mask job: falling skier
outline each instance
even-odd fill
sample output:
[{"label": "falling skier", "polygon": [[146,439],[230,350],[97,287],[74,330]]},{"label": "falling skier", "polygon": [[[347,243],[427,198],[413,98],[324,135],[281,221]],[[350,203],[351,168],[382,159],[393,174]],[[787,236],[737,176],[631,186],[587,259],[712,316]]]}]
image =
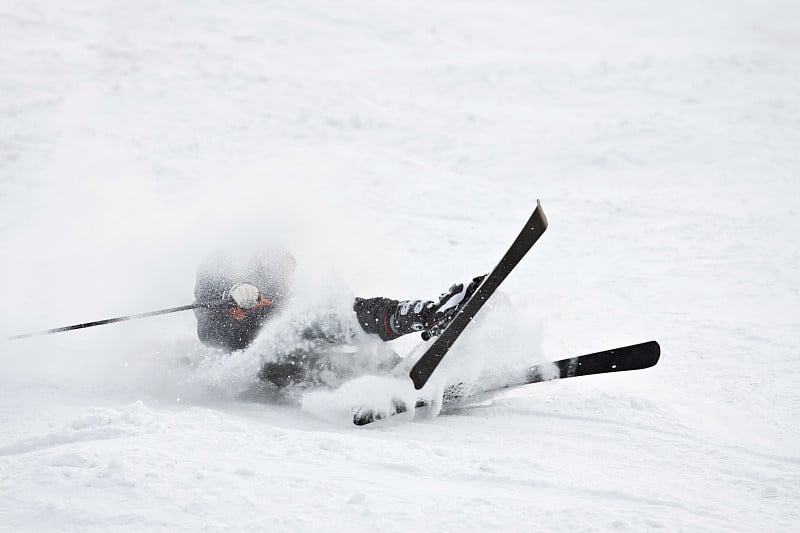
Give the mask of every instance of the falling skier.
[{"label": "falling skier", "polygon": [[[286,305],[290,295],[295,265],[294,256],[283,250],[271,250],[237,262],[220,254],[213,255],[198,268],[195,292],[197,302],[222,300],[224,305],[195,308],[198,337],[203,344],[229,351],[241,350],[249,347],[254,341],[264,325],[271,321]],[[452,285],[436,302],[428,300],[408,300],[400,301],[384,297],[355,298],[352,308],[360,328],[366,333],[376,335],[383,341],[389,341],[410,333],[420,332],[427,339],[440,333],[480,284],[485,276],[478,276],[468,283]],[[329,359],[321,356],[323,349],[346,341],[346,336],[334,329],[306,325],[297,337],[304,341],[286,353],[272,354],[262,365],[258,378],[279,388],[295,386],[313,386],[326,384],[323,376],[347,371],[332,367]],[[388,371],[400,361],[397,356],[381,363],[381,369]]]},{"label": "falling skier", "polygon": [[[349,320],[326,316],[316,323],[300,320],[289,339],[297,342],[277,342],[272,345],[283,347],[263,359],[259,378],[282,391],[293,385],[337,385],[326,378],[338,371],[324,355],[326,348],[353,340],[356,336],[353,330],[360,330],[386,341],[414,332],[421,332],[424,338],[437,337],[416,361],[408,373],[416,390],[421,390],[444,357],[476,314],[547,228],[547,220],[537,201],[537,207],[511,246],[490,274],[474,278],[470,283],[454,285],[439,297],[439,302],[416,300],[399,301],[387,298],[355,298]],[[286,306],[296,260],[287,252],[278,250],[250,258],[246,263],[236,264],[223,255],[213,256],[199,269],[195,289],[196,301],[192,304],[132,315],[109,318],[12,336],[9,340],[21,339],[195,309],[198,336],[204,344],[228,351],[241,350],[252,346],[262,327],[278,315],[278,311]],[[656,340],[554,361],[548,365],[534,365],[504,383],[479,389],[486,393],[548,380],[643,369],[654,366],[660,358],[660,347]],[[389,410],[358,405],[353,412],[353,424],[361,425],[428,404],[426,399],[420,398],[411,403],[393,398]],[[476,391],[462,388],[463,383],[453,383],[443,390],[439,406],[461,399]],[[399,357],[384,362],[382,370],[398,369]],[[341,368],[337,378],[354,377]],[[350,327],[348,323],[358,321],[358,326]]]}]

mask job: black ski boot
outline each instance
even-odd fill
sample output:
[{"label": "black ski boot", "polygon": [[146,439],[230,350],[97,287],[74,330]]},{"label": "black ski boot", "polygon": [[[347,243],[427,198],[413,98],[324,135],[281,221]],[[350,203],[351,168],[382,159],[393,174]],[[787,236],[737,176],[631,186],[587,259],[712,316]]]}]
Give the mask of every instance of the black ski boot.
[{"label": "black ski boot", "polygon": [[391,340],[403,335],[420,331],[424,340],[439,335],[465,302],[471,297],[486,275],[474,278],[470,283],[452,285],[448,291],[440,295],[438,302],[423,300],[412,300],[400,301],[384,298],[356,299],[354,307],[360,324],[365,331],[378,334],[383,340]]}]

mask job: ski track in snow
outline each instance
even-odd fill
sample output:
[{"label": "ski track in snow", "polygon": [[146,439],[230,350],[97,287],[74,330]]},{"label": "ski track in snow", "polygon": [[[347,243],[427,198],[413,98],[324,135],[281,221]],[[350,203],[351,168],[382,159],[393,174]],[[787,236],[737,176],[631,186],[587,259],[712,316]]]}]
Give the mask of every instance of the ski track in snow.
[{"label": "ski track in snow", "polygon": [[[184,303],[191,299],[194,267],[214,247],[288,240],[304,278],[319,293],[430,299],[451,284],[490,271],[540,197],[551,227],[502,287],[511,302],[490,313],[444,361],[438,374],[476,376],[482,369],[555,359],[656,338],[663,357],[654,369],[533,385],[433,418],[395,419],[356,429],[325,412],[325,396],[308,409],[240,399],[258,365],[251,354],[198,358],[189,313],[0,345],[0,530],[346,531],[790,531],[800,528],[800,365],[800,249],[797,244],[800,155],[800,8],[786,0],[671,2],[435,2],[147,2],[128,5],[91,0],[77,3],[11,1],[0,6],[0,305],[0,336]],[[419,342],[409,337],[392,344],[408,354]]]}]

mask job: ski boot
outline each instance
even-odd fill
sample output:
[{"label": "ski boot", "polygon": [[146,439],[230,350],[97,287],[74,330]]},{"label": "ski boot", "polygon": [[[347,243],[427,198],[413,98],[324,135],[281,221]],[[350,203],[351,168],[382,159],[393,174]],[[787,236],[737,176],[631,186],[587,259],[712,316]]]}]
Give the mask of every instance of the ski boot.
[{"label": "ski boot", "polygon": [[470,298],[486,276],[475,277],[469,284],[456,284],[440,296],[438,302],[426,300],[410,300],[400,301],[384,298],[356,299],[354,307],[360,324],[365,331],[378,334],[383,340],[391,340],[410,333],[420,332],[424,341],[440,334],[466,301]]}]

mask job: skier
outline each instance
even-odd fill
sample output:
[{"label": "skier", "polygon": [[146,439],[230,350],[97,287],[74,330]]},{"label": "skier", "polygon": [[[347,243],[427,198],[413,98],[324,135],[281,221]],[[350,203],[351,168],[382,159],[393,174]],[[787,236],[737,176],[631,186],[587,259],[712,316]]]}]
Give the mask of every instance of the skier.
[{"label": "skier", "polygon": [[[196,301],[223,301],[222,305],[195,309],[198,337],[203,344],[229,351],[242,350],[251,345],[261,329],[287,302],[295,267],[294,257],[284,249],[273,250],[250,256],[246,261],[237,263],[222,254],[212,255],[198,270],[195,289]],[[365,333],[377,335],[382,341],[389,341],[410,333],[421,332],[424,340],[438,335],[477,288],[485,276],[478,276],[468,283],[454,285],[439,297],[438,302],[427,300],[397,300],[383,297],[355,298],[352,308],[359,325]],[[304,341],[318,341],[315,349],[308,349],[308,342],[302,348],[264,363],[258,377],[280,388],[298,384],[313,385],[323,384],[320,375],[332,367],[318,354],[322,347],[343,342],[344,337],[319,328],[310,327],[299,334]],[[383,370],[388,370],[399,362],[399,357],[383,364]]]}]

